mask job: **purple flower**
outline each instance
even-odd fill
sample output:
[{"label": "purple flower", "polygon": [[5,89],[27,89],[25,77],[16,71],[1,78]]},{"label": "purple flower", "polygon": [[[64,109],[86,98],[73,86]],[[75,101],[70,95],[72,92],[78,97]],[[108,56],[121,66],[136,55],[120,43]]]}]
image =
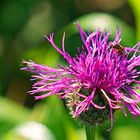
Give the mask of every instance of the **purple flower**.
[{"label": "purple flower", "polygon": [[[140,115],[140,109],[138,105],[140,101],[140,95],[134,90],[140,88],[138,79],[140,72],[135,68],[140,65],[140,56],[138,56],[140,43],[137,43],[134,47],[130,48],[125,48],[120,45],[120,37],[121,31],[116,30],[116,36],[114,41],[110,42],[109,39],[110,33],[103,32],[99,30],[97,30],[89,35],[84,32],[77,22],[77,25],[83,44],[81,49],[78,48],[78,54],[72,58],[69,53],[65,51],[64,43],[65,35],[63,35],[62,42],[62,50],[53,42],[54,36],[53,32],[49,37],[45,36],[50,43],[64,58],[67,62],[69,66],[59,66],[59,69],[51,68],[47,66],[43,65],[37,64],[31,61],[24,61],[25,67],[21,69],[35,73],[32,80],[37,80],[33,86],[33,90],[29,93],[35,95],[35,99],[42,99],[49,96],[57,94],[61,98],[67,100],[67,105],[70,107],[73,117],[79,117],[85,116],[84,112],[87,112],[86,114],[87,116],[89,114],[94,116],[94,119],[99,116],[99,114],[95,115],[94,112],[98,111],[102,112],[109,111],[109,116],[112,123],[113,119],[113,112],[116,110],[122,110],[126,116],[125,105],[130,112],[134,116]],[[93,110],[89,113],[88,112],[89,110]],[[37,94],[41,92],[44,94]],[[131,58],[129,57],[131,53]],[[100,122],[98,118],[98,122]]]}]

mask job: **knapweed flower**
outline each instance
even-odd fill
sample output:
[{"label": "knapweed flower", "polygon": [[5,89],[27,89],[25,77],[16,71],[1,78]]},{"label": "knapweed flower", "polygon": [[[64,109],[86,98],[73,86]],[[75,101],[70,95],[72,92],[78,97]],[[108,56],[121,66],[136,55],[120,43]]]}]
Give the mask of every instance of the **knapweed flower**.
[{"label": "knapweed flower", "polygon": [[47,66],[34,63],[33,61],[24,61],[25,67],[21,69],[24,70],[29,71],[34,73],[33,80],[37,80],[36,81],[33,86],[33,90],[29,93],[35,95],[35,99],[42,99],[49,96],[56,95],[65,100],[66,100],[67,105],[70,109],[71,113],[74,118],[78,118],[90,124],[101,123],[109,118],[111,119],[111,125],[113,121],[113,115],[115,110],[121,110],[126,115],[125,107],[127,108],[133,116],[140,115],[140,109],[138,105],[140,101],[140,95],[134,90],[140,88],[138,79],[140,72],[136,69],[140,64],[140,56],[138,56],[140,43],[137,43],[133,48],[122,47],[120,43],[121,39],[120,36],[121,32],[117,27],[115,39],[112,41],[109,40],[110,33],[101,31],[99,29],[92,33],[88,34],[84,32],[78,23],[76,23],[80,34],[81,39],[83,44],[80,50],[78,47],[78,53],[74,58],[67,52],[65,50],[64,44],[65,34],[63,35],[62,42],[62,50],[54,43],[54,36],[53,32],[49,37],[45,36],[50,43],[64,58],[67,62],[69,66],[63,66],[59,65],[59,68],[51,68]]}]

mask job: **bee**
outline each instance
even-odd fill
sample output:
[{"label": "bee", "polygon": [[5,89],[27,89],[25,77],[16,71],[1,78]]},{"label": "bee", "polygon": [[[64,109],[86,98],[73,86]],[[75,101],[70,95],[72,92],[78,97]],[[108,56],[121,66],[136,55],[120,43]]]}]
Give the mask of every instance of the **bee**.
[{"label": "bee", "polygon": [[124,54],[125,51],[123,46],[121,44],[117,44],[115,45],[111,45],[110,49],[111,48],[112,48],[120,55]]}]

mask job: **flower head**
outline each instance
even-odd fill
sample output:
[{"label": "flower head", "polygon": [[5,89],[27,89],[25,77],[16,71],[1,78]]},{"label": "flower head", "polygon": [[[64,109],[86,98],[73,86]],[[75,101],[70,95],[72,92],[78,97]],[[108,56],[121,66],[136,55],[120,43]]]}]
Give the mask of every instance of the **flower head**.
[{"label": "flower head", "polygon": [[[62,50],[53,42],[54,36],[53,32],[49,37],[45,36],[50,43],[64,58],[68,62],[68,66],[59,66],[59,69],[53,68],[43,65],[37,64],[32,61],[24,61],[25,67],[21,69],[35,73],[32,80],[36,80],[33,86],[33,90],[29,93],[35,95],[35,99],[41,99],[53,95],[57,95],[61,98],[66,100],[67,104],[71,111],[72,116],[76,118],[78,117],[89,123],[100,123],[110,117],[111,123],[113,120],[113,114],[115,110],[122,110],[126,116],[125,105],[131,113],[135,116],[140,115],[140,109],[138,105],[140,101],[140,95],[134,90],[140,88],[138,79],[140,72],[135,68],[140,65],[140,56],[138,56],[140,43],[131,48],[125,48],[120,45],[121,38],[120,37],[121,32],[117,28],[116,32],[116,36],[114,41],[110,42],[109,39],[110,33],[103,32],[99,30],[97,30],[89,35],[84,32],[78,22],[77,25],[83,44],[82,49],[78,49],[78,53],[75,57],[71,57],[71,55],[67,52],[65,50],[64,44],[65,34],[63,35],[62,44]],[[41,92],[45,92],[41,95],[37,95]],[[131,58],[128,56],[131,52]],[[136,84],[135,86],[131,86],[132,84]]]}]

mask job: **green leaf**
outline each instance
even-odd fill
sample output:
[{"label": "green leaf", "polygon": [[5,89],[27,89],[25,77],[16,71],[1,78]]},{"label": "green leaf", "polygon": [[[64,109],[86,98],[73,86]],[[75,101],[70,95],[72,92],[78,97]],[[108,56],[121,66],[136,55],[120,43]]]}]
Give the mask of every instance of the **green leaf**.
[{"label": "green leaf", "polygon": [[[136,42],[135,33],[132,27],[131,27],[121,20],[116,17],[113,16],[108,14],[102,13],[93,13],[86,15],[79,18],[75,21],[78,21],[83,29],[87,32],[89,31],[93,31],[99,28],[105,30],[110,31],[111,33],[111,37],[114,37],[115,35],[116,27],[122,27],[122,34],[121,36],[122,40],[122,44],[124,44],[126,46],[133,46]],[[75,22],[72,22],[60,31],[62,33],[64,30],[66,33],[67,38],[69,38],[73,36],[78,33],[78,31],[74,23]]]}]

